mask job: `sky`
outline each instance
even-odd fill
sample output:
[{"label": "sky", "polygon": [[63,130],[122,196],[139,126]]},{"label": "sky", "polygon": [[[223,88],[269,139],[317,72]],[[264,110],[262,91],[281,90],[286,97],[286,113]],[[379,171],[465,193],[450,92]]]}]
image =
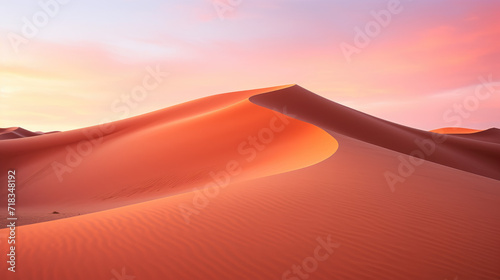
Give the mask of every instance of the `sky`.
[{"label": "sky", "polygon": [[500,126],[500,0],[457,1],[453,0],[229,0],[36,0],[0,0],[0,127],[21,127],[34,131],[70,130],[134,116],[206,96],[234,91],[290,84],[297,84],[323,97],[369,114],[401,124],[426,130],[455,126],[482,129]]}]

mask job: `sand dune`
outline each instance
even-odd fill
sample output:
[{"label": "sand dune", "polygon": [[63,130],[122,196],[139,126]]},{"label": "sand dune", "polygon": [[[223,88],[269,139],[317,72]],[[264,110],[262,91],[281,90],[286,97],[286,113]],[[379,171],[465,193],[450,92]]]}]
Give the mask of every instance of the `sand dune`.
[{"label": "sand dune", "polygon": [[[305,167],[323,160],[333,154],[337,147],[337,142],[324,131],[314,126],[251,103],[247,96],[258,94],[259,90],[216,96],[114,123],[104,126],[40,136],[36,139],[3,140],[0,144],[0,154],[8,157],[8,161],[1,163],[6,167],[22,167],[19,182],[18,195],[23,198],[19,205],[20,213],[28,217],[23,223],[69,216],[107,209],[153,199],[209,184],[221,173],[234,172],[237,176],[231,176],[231,181],[247,180]],[[5,196],[8,190],[2,189],[0,193]],[[60,215],[49,215],[56,210]]]},{"label": "sand dune", "polygon": [[491,128],[486,130],[471,134],[468,134],[456,135],[462,137],[469,139],[472,139],[481,141],[494,143],[499,144],[500,144],[500,129],[495,128]]},{"label": "sand dune", "polygon": [[[18,227],[18,271],[1,279],[120,279],[127,275],[140,279],[453,279],[500,279],[500,187],[498,129],[460,136],[451,135],[440,141],[439,134],[412,129],[372,117],[319,97],[298,86],[286,86],[258,90],[218,95],[114,123],[114,128],[102,132],[102,137],[86,138],[84,129],[31,138],[0,141],[0,154],[10,160],[1,169],[15,167],[20,173],[19,186],[20,208],[28,208],[36,212],[63,209],[93,213]],[[55,160],[63,161],[68,145],[75,150],[82,139],[102,140],[61,183],[49,166]],[[397,173],[402,157],[413,163],[408,155],[420,149],[425,157],[404,180],[391,189],[384,175],[389,171]],[[238,154],[238,147],[274,127],[276,131],[269,143],[250,160],[251,152]],[[214,178],[208,173],[227,170],[227,161],[241,162],[241,174]],[[432,139],[435,147],[428,155],[415,141],[429,144]],[[279,121],[289,121],[282,130],[276,129]],[[0,236],[6,236],[7,230],[1,229]],[[203,188],[210,182],[220,184]]]},{"label": "sand dune", "polygon": [[471,134],[476,133],[482,131],[480,130],[466,128],[454,127],[445,127],[447,128],[442,128],[431,130],[431,132],[445,134]]},{"label": "sand dune", "polygon": [[38,136],[44,134],[41,132],[32,132],[28,130],[18,127],[13,127],[9,128],[5,128],[5,129],[0,128],[0,140],[9,139],[14,139],[27,137]]},{"label": "sand dune", "polygon": [[494,128],[483,130],[479,130],[463,128],[453,127],[443,128],[430,131],[432,132],[444,134],[453,134],[453,135],[469,139],[480,140],[478,141],[490,142],[500,144],[500,129]]},{"label": "sand dune", "polygon": [[422,156],[426,160],[495,179],[500,179],[500,144],[480,142],[470,137],[457,137],[453,135],[447,135],[443,136],[435,133],[414,129],[380,119],[327,100],[298,86],[294,86],[284,90],[280,90],[270,93],[253,96],[250,101],[270,109],[280,104],[287,107],[289,113],[296,115],[298,119],[347,136],[388,149],[409,155]]}]

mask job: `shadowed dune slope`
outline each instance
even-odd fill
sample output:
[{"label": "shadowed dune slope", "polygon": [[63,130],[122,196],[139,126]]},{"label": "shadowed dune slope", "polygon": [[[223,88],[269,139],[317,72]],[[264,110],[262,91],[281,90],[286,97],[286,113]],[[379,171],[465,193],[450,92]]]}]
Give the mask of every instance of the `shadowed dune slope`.
[{"label": "shadowed dune slope", "polygon": [[444,127],[446,128],[442,128],[431,130],[431,132],[445,134],[471,134],[476,133],[482,131],[480,130],[466,128],[454,127]]},{"label": "shadowed dune slope", "polygon": [[499,144],[500,144],[500,129],[496,128],[491,128],[486,130],[471,134],[456,135],[456,136],[461,137],[468,139],[472,139],[481,141],[494,143]]},{"label": "shadowed dune slope", "polygon": [[10,128],[6,128],[4,129],[0,128],[0,140],[10,139],[14,139],[27,137],[38,136],[44,134],[40,132],[32,132],[28,130],[18,127],[12,127]]},{"label": "shadowed dune slope", "polygon": [[458,137],[454,135],[443,135],[411,128],[383,120],[330,101],[296,85],[295,86],[269,93],[254,96],[249,99],[254,103],[269,108],[274,108],[278,105],[287,107],[287,113],[298,119],[347,136],[388,149],[409,155],[413,155],[437,163],[480,175],[500,180],[500,145],[495,142],[487,142],[476,139],[470,135],[466,137]]}]

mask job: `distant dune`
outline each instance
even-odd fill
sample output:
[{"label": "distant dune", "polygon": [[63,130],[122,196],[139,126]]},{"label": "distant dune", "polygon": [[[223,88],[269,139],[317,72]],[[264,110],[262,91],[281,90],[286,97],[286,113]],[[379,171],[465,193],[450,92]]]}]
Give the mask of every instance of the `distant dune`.
[{"label": "distant dune", "polygon": [[[7,169],[16,168],[19,222],[17,251],[19,271],[14,274],[1,270],[2,279],[118,279],[124,274],[140,279],[412,279],[500,279],[500,129],[491,129],[470,134],[442,134],[413,129],[373,117],[325,99],[296,85],[284,86],[216,95],[101,126],[24,138],[3,138],[0,142],[0,180],[6,182]],[[6,251],[8,229],[0,229],[2,252]],[[6,188],[1,188],[1,198],[7,195]]]},{"label": "distant dune", "polygon": [[14,139],[28,137],[38,136],[44,134],[41,132],[32,132],[22,128],[18,127],[13,127],[9,128],[0,128],[0,140],[9,139]]},{"label": "distant dune", "polygon": [[413,154],[417,157],[423,153],[425,160],[488,177],[500,180],[500,171],[497,167],[500,163],[500,146],[491,143],[477,142],[474,138],[455,137],[451,135],[442,136],[429,132],[407,127],[380,119],[327,100],[298,86],[252,97],[251,101],[257,104],[268,108],[272,108],[278,105],[287,107],[289,113],[294,114],[301,120],[316,125],[336,134],[340,134],[394,151],[408,155]]},{"label": "distant dune", "polygon": [[470,134],[479,132],[482,130],[471,129],[467,128],[453,127],[448,127],[444,128],[441,128],[433,130],[430,131],[432,132],[444,134]]},{"label": "distant dune", "polygon": [[489,142],[493,143],[500,144],[500,129],[496,128],[491,128],[486,130],[471,134],[463,135],[457,135],[465,138],[478,140],[480,141]]},{"label": "distant dune", "polygon": [[19,196],[23,196],[21,211],[50,213],[54,210],[63,213],[84,213],[112,208],[183,192],[187,189],[204,186],[213,180],[210,174],[225,170],[229,162],[237,161],[236,169],[244,170],[231,180],[247,180],[306,167],[326,159],[337,149],[337,141],[323,130],[317,127],[251,103],[247,97],[260,93],[261,89],[214,96],[106,125],[41,136],[37,138],[26,138],[13,141],[4,140],[0,144],[1,153],[9,158],[9,166],[21,166],[25,175],[20,183],[31,187],[19,189]]}]

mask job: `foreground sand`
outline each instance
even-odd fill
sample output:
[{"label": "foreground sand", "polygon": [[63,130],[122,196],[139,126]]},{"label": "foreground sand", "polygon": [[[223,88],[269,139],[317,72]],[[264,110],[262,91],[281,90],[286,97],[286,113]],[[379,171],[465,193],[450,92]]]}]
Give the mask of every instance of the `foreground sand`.
[{"label": "foreground sand", "polygon": [[[21,174],[19,181],[20,210],[29,224],[18,228],[18,271],[14,276],[2,266],[2,279],[118,279],[125,275],[141,279],[456,279],[500,279],[500,169],[500,149],[496,130],[439,138],[434,133],[415,130],[377,119],[323,99],[296,85],[216,96],[115,123],[115,127],[107,134],[104,130],[102,141],[60,181],[50,165],[55,161],[64,162],[68,146],[77,149],[78,142],[87,137],[82,130],[11,140],[0,140],[0,154],[10,160],[1,169],[15,167]],[[238,152],[238,147],[271,126],[276,129],[273,138],[254,154]],[[227,163],[234,161],[240,163],[240,172],[230,175]],[[1,229],[0,249],[5,252],[7,230]],[[405,161],[418,163],[401,174],[398,170]],[[66,218],[41,223],[35,220],[61,218],[50,212],[57,211]],[[387,174],[399,175],[403,181],[387,182]],[[421,150],[425,159],[418,161],[409,155]],[[277,129],[278,119],[284,123],[283,130]]]}]

